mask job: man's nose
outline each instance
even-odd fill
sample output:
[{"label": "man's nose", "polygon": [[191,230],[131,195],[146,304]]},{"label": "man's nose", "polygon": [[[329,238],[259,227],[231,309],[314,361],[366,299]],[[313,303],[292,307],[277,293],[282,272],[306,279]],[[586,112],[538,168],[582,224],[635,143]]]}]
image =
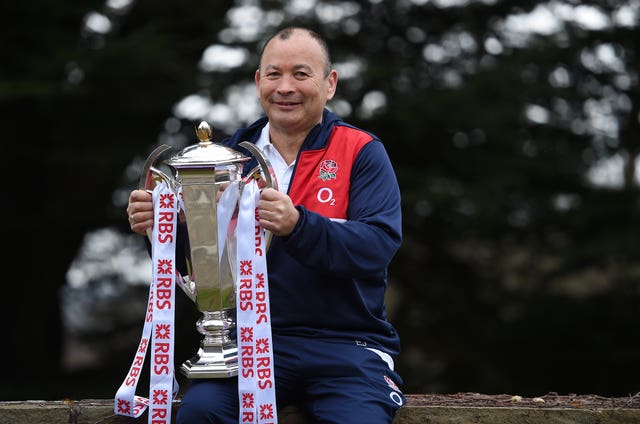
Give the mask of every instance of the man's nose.
[{"label": "man's nose", "polygon": [[279,81],[279,83],[277,89],[279,93],[289,93],[293,91],[295,86],[295,81],[292,75],[284,75]]}]

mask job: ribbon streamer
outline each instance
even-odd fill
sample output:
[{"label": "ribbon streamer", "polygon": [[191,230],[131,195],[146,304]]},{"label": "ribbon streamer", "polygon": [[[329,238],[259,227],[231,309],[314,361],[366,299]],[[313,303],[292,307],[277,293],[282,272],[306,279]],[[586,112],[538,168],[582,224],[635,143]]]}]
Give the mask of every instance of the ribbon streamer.
[{"label": "ribbon streamer", "polygon": [[238,392],[240,407],[239,423],[266,424],[277,424],[277,415],[273,361],[273,349],[266,263],[266,243],[265,232],[259,224],[257,205],[259,200],[260,192],[257,181],[252,181],[244,187],[240,201],[237,234],[237,272],[238,278],[236,294],[239,363]]},{"label": "ribbon streamer", "polygon": [[[172,401],[177,395],[179,388],[174,372],[174,353],[175,283],[179,276],[175,267],[175,248],[179,202],[178,196],[170,189],[166,183],[162,182],[155,187],[152,193],[154,208],[154,226],[152,234],[152,280],[150,285],[148,305],[141,339],[128,374],[115,395],[114,414],[137,418],[148,408],[148,423],[160,424],[164,422],[170,424],[171,420]],[[151,353],[149,399],[135,394],[148,349],[151,340]]]}]

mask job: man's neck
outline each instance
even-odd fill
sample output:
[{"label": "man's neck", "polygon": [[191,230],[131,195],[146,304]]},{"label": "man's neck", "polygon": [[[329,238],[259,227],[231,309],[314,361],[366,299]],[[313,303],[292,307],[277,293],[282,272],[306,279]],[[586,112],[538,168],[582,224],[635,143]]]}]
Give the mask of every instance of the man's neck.
[{"label": "man's neck", "polygon": [[296,158],[298,153],[308,134],[308,132],[301,134],[294,134],[284,133],[276,131],[272,128],[270,128],[270,141],[288,165],[290,165]]}]

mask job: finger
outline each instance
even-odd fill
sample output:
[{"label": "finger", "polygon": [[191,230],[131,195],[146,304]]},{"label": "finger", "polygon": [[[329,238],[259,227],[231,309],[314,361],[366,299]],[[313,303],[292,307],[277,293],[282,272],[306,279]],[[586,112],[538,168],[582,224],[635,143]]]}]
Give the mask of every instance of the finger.
[{"label": "finger", "polygon": [[153,219],[146,219],[146,217],[139,214],[135,214],[134,216],[130,216],[129,219],[130,227],[133,232],[143,235],[147,235],[146,234],[147,229],[153,227]]},{"label": "finger", "polygon": [[147,202],[152,200],[152,194],[144,190],[133,190],[130,195],[129,199],[130,203],[137,202]]},{"label": "finger", "polygon": [[282,193],[281,193],[274,189],[269,187],[268,187],[261,190],[260,198],[263,200],[274,200],[278,198]]}]

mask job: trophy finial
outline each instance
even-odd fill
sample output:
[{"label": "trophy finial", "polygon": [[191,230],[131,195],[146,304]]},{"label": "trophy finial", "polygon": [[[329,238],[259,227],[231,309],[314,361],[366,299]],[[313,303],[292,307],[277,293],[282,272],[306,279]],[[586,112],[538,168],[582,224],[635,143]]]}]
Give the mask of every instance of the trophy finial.
[{"label": "trophy finial", "polygon": [[210,142],[212,131],[212,129],[210,125],[205,121],[201,121],[196,130],[196,134],[200,142],[203,143]]}]

